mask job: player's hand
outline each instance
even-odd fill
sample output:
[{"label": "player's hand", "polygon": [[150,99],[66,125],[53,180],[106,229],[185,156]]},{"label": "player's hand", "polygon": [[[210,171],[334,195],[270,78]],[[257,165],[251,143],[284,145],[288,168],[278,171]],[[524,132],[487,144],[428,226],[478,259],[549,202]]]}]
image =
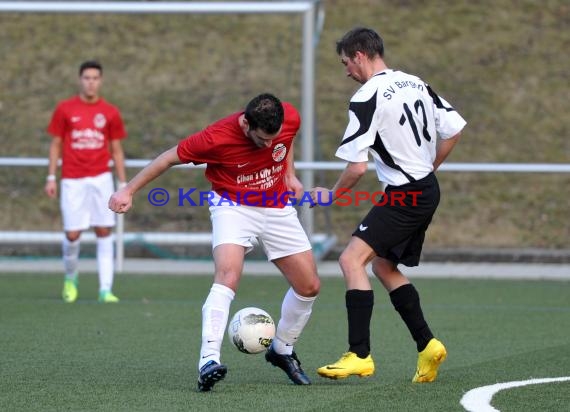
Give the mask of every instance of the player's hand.
[{"label": "player's hand", "polygon": [[333,193],[330,189],[322,187],[315,187],[309,191],[312,199],[313,205],[312,207],[319,205],[329,205],[333,200]]},{"label": "player's hand", "polygon": [[123,187],[114,193],[111,197],[108,205],[111,210],[116,213],[121,213],[119,214],[126,213],[132,206],[132,195],[127,187]]},{"label": "player's hand", "polygon": [[57,183],[55,180],[51,180],[46,182],[44,189],[44,191],[47,195],[47,196],[51,198],[55,198],[57,195]]},{"label": "player's hand", "polygon": [[303,186],[300,180],[294,175],[286,175],[285,177],[285,181],[287,188],[290,192],[294,192],[295,194],[294,198],[297,199],[301,199],[303,196]]}]

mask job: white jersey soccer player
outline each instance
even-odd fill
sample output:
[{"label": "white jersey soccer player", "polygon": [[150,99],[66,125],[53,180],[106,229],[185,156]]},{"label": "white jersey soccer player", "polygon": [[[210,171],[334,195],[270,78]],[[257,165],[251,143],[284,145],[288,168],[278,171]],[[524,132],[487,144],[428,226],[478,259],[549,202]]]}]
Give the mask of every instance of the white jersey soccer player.
[{"label": "white jersey soccer player", "polygon": [[368,153],[373,157],[379,179],[387,184],[396,186],[422,179],[432,172],[436,153],[437,138],[446,139],[453,137],[462,130],[466,122],[445,100],[437,95],[427,84],[417,77],[403,72],[387,69],[375,75],[362,86],[352,97],[349,108],[349,122],[341,144],[336,153],[337,157],[350,162],[361,162],[368,161]]},{"label": "white jersey soccer player", "polygon": [[[322,376],[334,379],[345,378],[351,375],[370,376],[376,371],[371,354],[370,324],[374,303],[374,295],[366,268],[371,263],[373,272],[389,294],[391,302],[408,328],[418,350],[418,360],[413,382],[431,382],[436,378],[439,366],[448,354],[443,344],[434,337],[423,315],[418,292],[408,279],[399,270],[398,265],[415,266],[419,263],[426,231],[438,206],[440,198],[439,184],[434,173],[454,147],[466,122],[451,106],[418,77],[389,69],[384,60],[384,46],[381,38],[373,29],[357,28],[347,32],[337,44],[337,51],[346,70],[346,75],[363,85],[350,99],[348,124],[336,155],[349,163],[330,192],[337,198],[356,184],[366,171],[370,154],[374,160],[379,180],[387,183],[383,197],[374,205],[356,228],[348,245],[340,256],[339,261],[347,287],[345,298],[348,318],[348,351],[335,363],[321,367],[316,371]],[[312,194],[313,200],[329,190],[324,188],[315,188]]]}]

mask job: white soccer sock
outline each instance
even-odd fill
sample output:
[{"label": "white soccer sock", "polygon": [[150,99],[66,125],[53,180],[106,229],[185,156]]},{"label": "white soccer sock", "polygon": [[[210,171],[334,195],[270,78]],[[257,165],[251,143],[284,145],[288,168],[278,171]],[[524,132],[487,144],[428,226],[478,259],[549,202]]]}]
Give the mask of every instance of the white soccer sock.
[{"label": "white soccer sock", "polygon": [[231,289],[223,285],[214,283],[211,288],[208,296],[202,308],[202,341],[198,369],[211,360],[221,363],[220,360],[221,354],[220,352],[226,327],[228,320],[230,305],[235,296],[235,292]]},{"label": "white soccer sock", "polygon": [[304,297],[297,294],[291,287],[287,292],[284,298],[281,310],[281,317],[278,323],[276,331],[276,335],[273,341],[272,346],[273,350],[279,354],[286,354],[290,355],[293,351],[293,347],[309,319],[312,311],[312,307],[316,297]]},{"label": "white soccer sock", "polygon": [[113,236],[97,237],[97,259],[99,279],[99,291],[110,291],[112,290],[114,275],[114,268],[113,255],[114,253]]},{"label": "white soccer sock", "polygon": [[62,254],[64,265],[65,277],[66,279],[76,281],[78,274],[78,263],[80,247],[80,239],[73,241],[68,240],[65,236],[62,245]]}]

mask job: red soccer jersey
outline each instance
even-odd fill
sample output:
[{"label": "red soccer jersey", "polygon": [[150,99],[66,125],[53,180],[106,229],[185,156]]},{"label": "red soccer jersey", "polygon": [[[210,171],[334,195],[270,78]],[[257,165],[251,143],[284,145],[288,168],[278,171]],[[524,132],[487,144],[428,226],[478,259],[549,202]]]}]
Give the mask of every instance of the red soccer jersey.
[{"label": "red soccer jersey", "polygon": [[112,156],[109,150],[109,140],[126,138],[126,133],[120,113],[118,109],[101,98],[95,103],[84,102],[78,95],[59,103],[54,112],[47,130],[53,137],[62,137],[62,178],[79,178],[99,175],[110,170],[108,163]]},{"label": "red soccer jersey", "polygon": [[272,142],[271,147],[258,148],[245,134],[237,121],[243,112],[234,113],[210,125],[203,130],[186,138],[179,142],[177,152],[179,158],[183,163],[207,164],[205,175],[212,184],[213,191],[238,203],[253,206],[281,208],[287,203],[288,195],[284,177],[287,170],[287,157],[293,141],[300,127],[300,117],[297,111],[291,104],[283,102],[284,120],[281,133]]}]

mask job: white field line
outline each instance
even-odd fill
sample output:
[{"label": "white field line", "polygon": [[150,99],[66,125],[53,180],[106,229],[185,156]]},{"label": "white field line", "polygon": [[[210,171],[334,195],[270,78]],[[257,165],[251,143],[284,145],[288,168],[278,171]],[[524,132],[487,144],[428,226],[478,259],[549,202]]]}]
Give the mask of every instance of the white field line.
[{"label": "white field line", "polygon": [[460,402],[467,412],[500,412],[499,410],[491,406],[492,397],[498,392],[502,390],[536,384],[540,384],[556,382],[570,381],[570,376],[568,377],[533,379],[522,381],[517,381],[507,382],[475,388],[465,393]]}]

